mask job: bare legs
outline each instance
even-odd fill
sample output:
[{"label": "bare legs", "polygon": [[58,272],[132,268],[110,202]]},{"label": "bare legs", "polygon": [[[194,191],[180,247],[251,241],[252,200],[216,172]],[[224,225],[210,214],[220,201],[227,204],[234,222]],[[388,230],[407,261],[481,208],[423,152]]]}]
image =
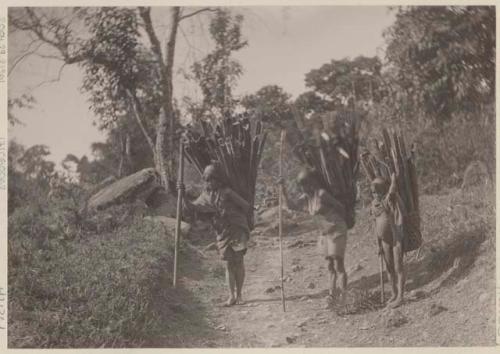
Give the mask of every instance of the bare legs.
[{"label": "bare legs", "polygon": [[383,241],[382,242],[383,255],[386,266],[389,282],[391,285],[392,294],[390,299],[387,301],[390,303],[396,299],[397,295],[396,278],[394,264],[394,258],[392,250],[392,246],[388,243]]},{"label": "bare legs", "polygon": [[229,289],[230,295],[225,305],[226,306],[231,306],[235,304],[236,302],[235,289],[236,291],[236,280],[235,269],[234,265],[232,261],[226,261],[226,281]]},{"label": "bare legs", "polygon": [[242,296],[242,290],[245,276],[244,259],[242,253],[236,252],[232,260],[226,261],[226,279],[229,289],[230,295],[225,305],[230,306],[243,303]]},{"label": "bare legs", "polygon": [[395,265],[396,281],[395,281],[397,288],[397,296],[395,300],[389,305],[392,307],[396,307],[403,303],[403,299],[405,279],[405,272],[403,262],[403,253],[402,246],[401,242],[397,242],[397,243],[393,249],[393,252],[395,261]]},{"label": "bare legs", "polygon": [[244,260],[243,255],[239,255],[236,260],[235,265],[236,263],[236,269],[235,273],[236,277],[236,304],[243,304],[242,293],[243,284],[244,284],[245,275]]},{"label": "bare legs", "polygon": [[328,268],[330,277],[329,296],[329,303],[333,301],[335,296],[336,287],[337,277],[339,281],[339,285],[340,295],[343,297],[345,291],[347,286],[347,275],[345,271],[344,262],[344,258],[339,256],[332,256],[327,258],[328,262]]},{"label": "bare legs", "polygon": [[402,242],[396,242],[394,246],[382,240],[384,258],[386,265],[388,275],[392,290],[392,295],[388,302],[388,306],[393,307],[399,306],[403,301],[405,278],[405,274],[403,262],[403,257]]},{"label": "bare legs", "polygon": [[328,267],[330,279],[329,294],[333,299],[336,287],[337,278],[337,274],[335,270],[334,263],[333,259],[330,257],[327,258],[328,263]]}]

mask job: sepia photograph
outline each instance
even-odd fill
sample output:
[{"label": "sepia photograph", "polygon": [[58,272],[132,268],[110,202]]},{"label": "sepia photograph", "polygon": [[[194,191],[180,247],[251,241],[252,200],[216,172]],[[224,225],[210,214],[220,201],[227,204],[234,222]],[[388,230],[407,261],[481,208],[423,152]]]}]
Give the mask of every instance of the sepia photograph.
[{"label": "sepia photograph", "polygon": [[7,139],[0,138],[0,157],[5,154],[7,182],[6,282],[0,286],[1,331],[5,322],[8,349],[149,348],[354,348],[496,347],[496,81],[496,6],[336,5],[253,6],[229,3],[225,6],[16,6],[6,7],[5,26],[7,57],[5,62]]}]

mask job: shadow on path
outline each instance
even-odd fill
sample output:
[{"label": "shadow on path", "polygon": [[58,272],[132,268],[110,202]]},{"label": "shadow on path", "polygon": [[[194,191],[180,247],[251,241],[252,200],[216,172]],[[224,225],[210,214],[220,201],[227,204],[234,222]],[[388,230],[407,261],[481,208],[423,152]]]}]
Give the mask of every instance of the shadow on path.
[{"label": "shadow on path", "polygon": [[188,252],[182,252],[178,266],[178,278],[177,287],[173,288],[172,270],[173,264],[166,264],[158,282],[152,306],[162,319],[161,335],[146,342],[142,347],[149,348],[155,347],[160,348],[193,348],[214,347],[217,340],[221,337],[221,333],[214,329],[207,320],[209,311],[196,295],[193,289],[186,288],[182,282],[181,278],[201,279],[205,276],[200,258]]}]

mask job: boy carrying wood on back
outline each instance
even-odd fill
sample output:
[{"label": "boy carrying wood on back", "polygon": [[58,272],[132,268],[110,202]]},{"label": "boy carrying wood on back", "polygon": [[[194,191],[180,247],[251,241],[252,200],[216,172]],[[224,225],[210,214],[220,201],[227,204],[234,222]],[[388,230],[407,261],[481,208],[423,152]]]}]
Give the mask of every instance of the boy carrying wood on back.
[{"label": "boy carrying wood on back", "polygon": [[328,268],[330,276],[329,293],[327,299],[326,308],[331,307],[335,301],[335,297],[337,278],[339,278],[340,298],[343,299],[347,285],[347,275],[345,269],[344,262],[347,239],[347,226],[345,221],[346,213],[344,205],[330,194],[326,189],[321,186],[320,179],[314,170],[307,169],[301,171],[297,178],[297,182],[303,193],[303,197],[306,201],[309,214],[313,216],[320,230],[318,242],[318,252],[328,261]]},{"label": "boy carrying wood on back", "polygon": [[226,279],[230,294],[225,306],[230,306],[243,303],[242,296],[242,291],[245,275],[244,261],[243,259],[247,249],[247,244],[250,232],[247,216],[251,205],[225,184],[223,175],[217,165],[211,164],[206,167],[203,172],[204,190],[196,200],[192,203],[186,200],[184,206],[186,209],[196,211],[197,213],[209,215],[212,220],[212,225],[216,234],[217,248],[221,257],[226,263]]},{"label": "boy carrying wood on back", "polygon": [[387,306],[394,308],[402,304],[403,300],[405,280],[405,273],[403,260],[405,241],[405,233],[403,229],[404,215],[404,205],[400,199],[396,189],[396,175],[392,172],[390,185],[386,179],[379,177],[375,178],[371,183],[371,191],[373,198],[370,212],[375,218],[375,231],[377,238],[379,249],[379,254],[383,255],[392,289],[392,296],[389,300]]}]

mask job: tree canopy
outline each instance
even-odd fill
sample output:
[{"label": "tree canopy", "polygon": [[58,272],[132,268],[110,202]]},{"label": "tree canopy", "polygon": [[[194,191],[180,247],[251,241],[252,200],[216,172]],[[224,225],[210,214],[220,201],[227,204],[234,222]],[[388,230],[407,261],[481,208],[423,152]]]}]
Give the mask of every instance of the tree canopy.
[{"label": "tree canopy", "polygon": [[399,92],[400,97],[413,102],[417,108],[439,120],[450,119],[452,113],[462,110],[470,111],[493,99],[495,91],[495,7],[491,6],[420,6],[418,7],[402,7],[397,10],[395,23],[386,30],[385,35],[387,43],[386,57],[388,66],[392,69],[395,87],[394,92]]}]

